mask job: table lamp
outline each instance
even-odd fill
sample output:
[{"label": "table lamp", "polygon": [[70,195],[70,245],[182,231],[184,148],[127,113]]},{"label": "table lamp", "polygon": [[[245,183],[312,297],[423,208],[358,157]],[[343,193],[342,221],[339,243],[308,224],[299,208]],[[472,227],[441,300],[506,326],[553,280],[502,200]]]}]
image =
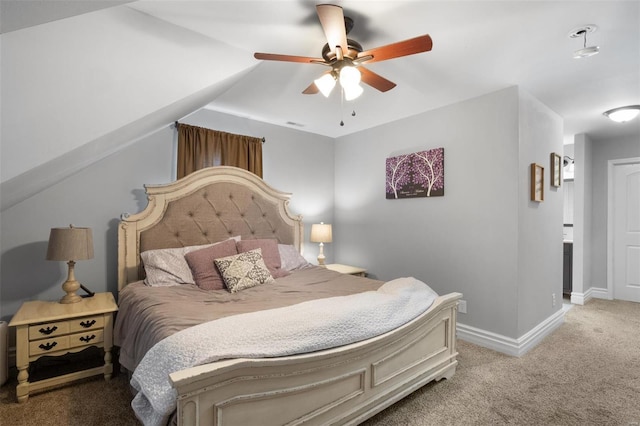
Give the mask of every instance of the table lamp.
[{"label": "table lamp", "polygon": [[68,265],[68,276],[62,287],[66,294],[59,302],[64,304],[80,302],[83,299],[75,292],[80,288],[80,284],[75,278],[74,272],[75,260],[81,260],[92,259],[94,255],[93,250],[93,245],[92,232],[90,228],[75,227],[71,225],[67,228],[52,228],[50,234],[46,259],[57,261],[67,261]]},{"label": "table lamp", "polygon": [[332,242],[332,228],[331,224],[325,224],[322,222],[319,224],[313,224],[311,229],[310,242],[319,242],[319,254],[317,259],[320,266],[325,266],[325,257],[323,251],[324,243],[328,243]]}]

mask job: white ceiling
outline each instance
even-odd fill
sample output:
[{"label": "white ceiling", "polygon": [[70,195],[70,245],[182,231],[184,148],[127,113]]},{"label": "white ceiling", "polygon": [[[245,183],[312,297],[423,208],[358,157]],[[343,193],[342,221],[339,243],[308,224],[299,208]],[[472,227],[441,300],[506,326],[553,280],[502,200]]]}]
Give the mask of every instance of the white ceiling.
[{"label": "white ceiling", "polygon": [[[367,86],[361,98],[342,105],[337,91],[330,97],[300,94],[325,68],[319,65],[256,61],[253,69],[210,102],[208,108],[258,120],[334,137],[351,133],[515,85],[530,93],[565,119],[565,135],[586,133],[596,140],[625,135],[640,135],[640,120],[620,125],[611,122],[601,115],[606,109],[640,103],[640,1],[339,1],[346,15],[355,19],[355,26],[349,36],[368,49],[429,33],[434,43],[432,52],[371,64],[369,69],[397,83],[397,87],[384,94]],[[176,27],[223,43],[249,56],[258,51],[262,52],[319,57],[325,39],[315,11],[315,1],[238,1],[150,0],[129,2],[117,1],[85,1],[86,9],[78,8],[77,1],[55,2],[57,7],[48,11],[32,6],[47,1],[3,1],[2,33],[86,13],[101,13],[101,9],[110,7],[131,8],[166,25],[166,43],[172,43],[171,35]],[[595,24],[599,29],[587,37],[587,45],[599,45],[601,54],[576,61],[571,53],[582,46],[583,40],[568,38],[570,30],[586,24]],[[226,55],[221,55],[215,62],[225,68]],[[215,55],[208,46],[204,46],[201,55]],[[133,65],[114,63],[113,68]]]}]

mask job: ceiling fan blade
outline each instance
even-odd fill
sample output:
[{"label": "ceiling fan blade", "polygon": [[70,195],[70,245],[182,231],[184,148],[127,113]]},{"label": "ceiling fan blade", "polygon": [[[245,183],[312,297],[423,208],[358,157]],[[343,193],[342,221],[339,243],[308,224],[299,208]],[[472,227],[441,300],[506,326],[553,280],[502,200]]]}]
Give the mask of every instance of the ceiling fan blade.
[{"label": "ceiling fan blade", "polygon": [[381,92],[385,92],[394,88],[396,84],[377,74],[364,67],[361,66],[357,68],[361,73],[361,81],[373,87]]},{"label": "ceiling fan blade", "polygon": [[342,7],[329,4],[321,4],[316,6],[318,16],[322,26],[330,48],[330,52],[335,52],[336,46],[340,46],[343,52],[347,52],[348,47],[343,10]]},{"label": "ceiling fan blade", "polygon": [[318,58],[307,57],[290,55],[276,54],[264,53],[260,53],[256,52],[253,56],[257,59],[263,60],[280,61],[291,62],[304,63],[325,64],[324,59]]},{"label": "ceiling fan blade", "polygon": [[315,94],[319,93],[319,90],[314,81],[301,93],[306,94]]},{"label": "ceiling fan blade", "polygon": [[372,59],[367,60],[360,62],[365,64],[406,56],[429,51],[432,49],[432,38],[428,35],[421,36],[380,47],[361,52],[356,57],[372,56]]}]

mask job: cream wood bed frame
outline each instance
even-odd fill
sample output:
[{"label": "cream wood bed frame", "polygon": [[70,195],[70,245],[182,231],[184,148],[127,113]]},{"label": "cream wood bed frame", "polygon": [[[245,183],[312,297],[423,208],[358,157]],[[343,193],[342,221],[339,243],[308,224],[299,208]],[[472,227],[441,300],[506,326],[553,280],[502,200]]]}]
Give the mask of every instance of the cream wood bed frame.
[{"label": "cream wood bed frame", "polygon": [[[414,320],[395,330],[368,340],[323,351],[277,358],[224,360],[171,373],[170,379],[177,392],[177,421],[179,425],[237,425],[358,424],[431,381],[452,377],[457,366],[456,335],[456,314],[459,292],[438,297],[427,311]],[[288,211],[289,194],[276,191],[256,176],[243,170],[229,167],[215,167],[199,171],[168,185],[145,185],[149,201],[147,208],[133,216],[124,215],[119,226],[119,289],[143,277],[140,259],[141,235],[161,222],[169,204],[202,190],[213,192],[219,183],[224,182],[250,189],[259,202],[274,206],[282,223],[288,227],[290,233],[278,238],[299,248],[302,244],[302,219]],[[243,238],[266,237],[244,230]],[[204,243],[198,236],[192,244]]]}]

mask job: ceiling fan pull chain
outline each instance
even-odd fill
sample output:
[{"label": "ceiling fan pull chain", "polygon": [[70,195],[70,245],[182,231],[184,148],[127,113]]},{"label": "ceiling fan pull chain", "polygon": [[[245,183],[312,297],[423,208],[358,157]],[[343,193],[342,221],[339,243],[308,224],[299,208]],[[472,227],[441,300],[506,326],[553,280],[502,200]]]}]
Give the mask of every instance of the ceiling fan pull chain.
[{"label": "ceiling fan pull chain", "polygon": [[344,88],[341,87],[341,91],[340,100],[341,106],[340,110],[341,116],[340,126],[344,126],[343,116],[344,114]]}]

